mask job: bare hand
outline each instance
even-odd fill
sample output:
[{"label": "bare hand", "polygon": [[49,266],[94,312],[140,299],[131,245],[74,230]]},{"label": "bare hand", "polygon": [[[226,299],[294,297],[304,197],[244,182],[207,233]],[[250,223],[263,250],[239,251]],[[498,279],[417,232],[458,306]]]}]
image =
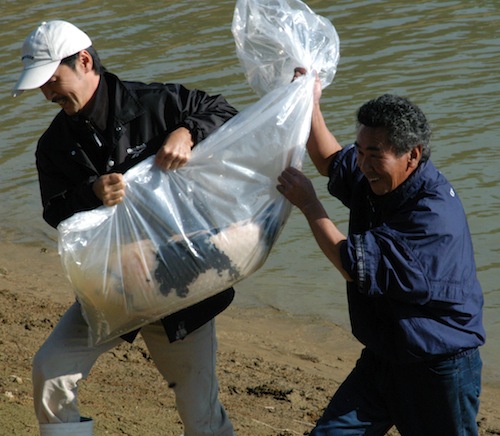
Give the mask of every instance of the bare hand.
[{"label": "bare hand", "polygon": [[301,171],[293,167],[287,167],[278,178],[279,184],[277,187],[278,191],[283,195],[294,205],[304,212],[308,207],[318,202],[315,190],[310,179],[305,176]]},{"label": "bare hand", "polygon": [[[313,73],[315,76],[314,96],[314,100],[313,101],[315,105],[319,105],[320,100],[322,93],[322,88],[321,81],[317,72],[313,70]],[[307,70],[305,68],[301,67],[296,67],[294,70],[294,75],[292,79],[292,82],[303,75],[307,74]]]},{"label": "bare hand", "polygon": [[190,131],[184,127],[180,127],[169,134],[162,146],[157,153],[155,159],[155,163],[163,169],[165,170],[172,169],[176,169],[186,164],[191,156],[191,149],[194,144]]},{"label": "bare hand", "polygon": [[307,70],[305,68],[301,67],[296,67],[294,70],[294,75],[292,79],[292,83],[294,81],[301,76],[306,74],[307,72]]},{"label": "bare hand", "polygon": [[105,206],[113,206],[122,202],[125,195],[125,189],[126,185],[122,174],[118,173],[112,173],[100,176],[93,184],[92,188],[96,196],[102,201]]}]

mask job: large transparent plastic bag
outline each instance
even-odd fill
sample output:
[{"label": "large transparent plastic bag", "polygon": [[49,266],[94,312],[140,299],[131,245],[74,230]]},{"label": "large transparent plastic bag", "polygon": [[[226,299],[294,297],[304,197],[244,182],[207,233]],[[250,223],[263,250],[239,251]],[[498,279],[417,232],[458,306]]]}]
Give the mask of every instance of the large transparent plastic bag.
[{"label": "large transparent plastic bag", "polygon": [[289,83],[295,67],[300,66],[310,72],[315,70],[320,77],[323,89],[333,81],[339,57],[339,40],[335,28],[329,20],[315,13],[304,3],[299,0],[243,0],[237,2],[233,19],[232,31],[236,42],[237,54],[245,71],[248,82],[258,95],[263,95]]},{"label": "large transparent plastic bag", "polygon": [[277,177],[288,166],[301,167],[310,126],[315,75],[309,74],[291,83],[294,67],[301,66],[320,72],[325,86],[332,81],[338,59],[338,39],[334,27],[298,1],[241,0],[237,2],[233,24],[237,50],[252,87],[265,96],[230,120],[194,148],[189,164],[175,171],[162,171],[154,163],[153,156],[125,172],[126,196],[121,204],[78,213],[59,224],[59,250],[64,268],[72,284],[89,327],[91,344],[98,344],[124,334],[210,297],[247,277],[263,265],[290,212],[290,204],[276,191]]}]

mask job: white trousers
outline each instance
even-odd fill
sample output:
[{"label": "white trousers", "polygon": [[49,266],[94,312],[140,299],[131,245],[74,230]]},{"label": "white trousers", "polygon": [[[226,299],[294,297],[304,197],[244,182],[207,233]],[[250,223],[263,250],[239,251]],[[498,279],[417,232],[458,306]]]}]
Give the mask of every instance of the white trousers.
[{"label": "white trousers", "polygon": [[[173,389],[179,414],[184,426],[184,435],[189,436],[203,436],[207,435],[228,436],[234,435],[234,430],[218,397],[218,382],[216,374],[216,355],[217,343],[215,331],[215,321],[211,320],[182,340],[170,343],[161,322],[153,323],[142,328],[141,333],[151,356],[161,374]],[[123,341],[121,337],[94,347],[88,347],[88,327],[81,313],[80,304],[76,303],[69,308],[35,356],[33,363],[33,380],[35,412],[43,435],[59,434],[60,424],[73,425],[76,434],[92,434],[91,423],[80,416],[77,401],[78,382],[87,376],[99,356],[113,348]],[[82,429],[83,433],[78,433],[78,428]]]}]

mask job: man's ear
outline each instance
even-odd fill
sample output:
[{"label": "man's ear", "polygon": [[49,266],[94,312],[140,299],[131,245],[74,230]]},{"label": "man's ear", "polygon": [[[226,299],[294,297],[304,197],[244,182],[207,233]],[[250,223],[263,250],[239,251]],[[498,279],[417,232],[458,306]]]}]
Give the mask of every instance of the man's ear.
[{"label": "man's ear", "polygon": [[78,61],[83,67],[85,71],[92,71],[93,67],[93,59],[89,52],[86,50],[82,50],[79,52]]},{"label": "man's ear", "polygon": [[421,144],[419,144],[411,149],[409,158],[408,163],[408,168],[412,168],[412,169],[416,168],[419,164],[422,156],[422,148],[423,148]]}]

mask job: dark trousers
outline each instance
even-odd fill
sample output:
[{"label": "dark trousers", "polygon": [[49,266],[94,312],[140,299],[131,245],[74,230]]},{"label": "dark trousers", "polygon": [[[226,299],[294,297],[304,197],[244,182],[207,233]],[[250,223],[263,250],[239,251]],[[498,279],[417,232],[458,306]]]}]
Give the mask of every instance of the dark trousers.
[{"label": "dark trousers", "polygon": [[452,357],[432,362],[396,365],[380,359],[371,352],[364,349],[354,369],[337,391],[310,436],[363,435],[384,435],[394,424],[402,436],[453,436],[458,435],[469,436],[478,434],[476,419],[479,407],[482,363],[478,349],[467,351]]}]

